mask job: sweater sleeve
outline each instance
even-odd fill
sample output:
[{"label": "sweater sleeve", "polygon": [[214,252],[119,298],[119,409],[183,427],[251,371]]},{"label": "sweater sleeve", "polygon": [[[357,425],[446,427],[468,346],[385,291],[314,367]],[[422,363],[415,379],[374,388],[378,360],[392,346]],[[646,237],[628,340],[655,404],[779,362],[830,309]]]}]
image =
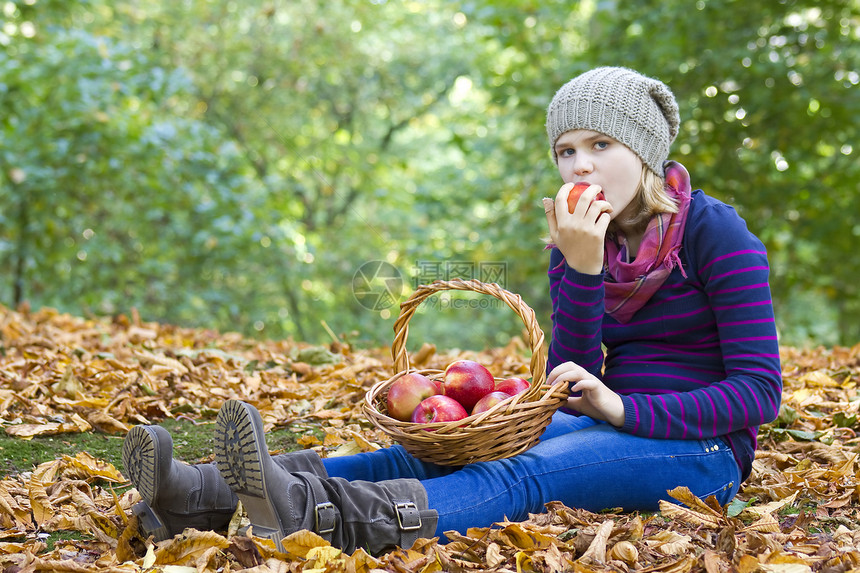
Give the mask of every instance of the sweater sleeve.
[{"label": "sweater sleeve", "polygon": [[604,298],[603,275],[587,275],[579,273],[563,262],[563,254],[555,247],[551,253],[549,271],[550,294],[552,303],[552,335],[547,364],[548,371],[565,362],[572,361],[585,368],[595,376],[599,376],[603,365],[602,338],[602,321],[604,313]]},{"label": "sweater sleeve", "polygon": [[625,408],[624,431],[643,436],[673,438],[705,438],[726,435],[739,430],[750,430],[775,419],[778,414],[782,388],[778,343],[768,278],[769,266],[764,245],[747,228],[745,223],[730,206],[715,202],[698,211],[689,222],[683,245],[692,269],[696,274],[715,319],[714,334],[717,340],[702,340],[702,344],[714,344],[721,352],[724,377],[687,391],[662,394],[630,394],[622,397]]}]

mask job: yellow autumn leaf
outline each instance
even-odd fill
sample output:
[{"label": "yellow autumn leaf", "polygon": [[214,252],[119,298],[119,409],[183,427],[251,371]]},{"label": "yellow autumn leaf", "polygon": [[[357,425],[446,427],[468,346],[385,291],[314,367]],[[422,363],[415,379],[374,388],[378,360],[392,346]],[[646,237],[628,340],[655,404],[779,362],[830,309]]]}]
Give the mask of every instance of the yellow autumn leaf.
[{"label": "yellow autumn leaf", "polygon": [[807,400],[812,396],[812,392],[808,388],[802,387],[793,391],[790,395],[786,402],[792,402],[799,405],[803,404]]},{"label": "yellow autumn leaf", "polygon": [[354,440],[349,440],[340,445],[333,451],[329,452],[328,457],[340,457],[349,456],[362,453],[362,447]]},{"label": "yellow autumn leaf", "polygon": [[561,542],[556,537],[548,536],[528,528],[519,523],[512,523],[505,526],[498,534],[499,540],[519,549],[528,550],[544,549]]},{"label": "yellow autumn leaf", "polygon": [[518,551],[516,554],[516,561],[517,573],[531,573],[535,570],[532,566],[531,558],[526,552],[522,551]]},{"label": "yellow autumn leaf", "polygon": [[61,462],[60,460],[42,463],[35,469],[29,480],[29,497],[32,512],[37,525],[47,521],[54,515],[55,510],[49,499],[46,490],[47,485],[53,483],[54,477],[60,466]]},{"label": "yellow autumn leaf", "polygon": [[3,480],[0,484],[0,524],[4,524],[4,528],[32,527],[33,523],[29,506],[29,504],[23,507],[11,490],[15,483],[10,480]]},{"label": "yellow autumn leaf", "polygon": [[367,553],[364,549],[358,547],[351,556],[344,556],[345,558],[344,568],[345,570],[357,573],[370,573],[372,570],[377,569],[381,566],[381,561]]},{"label": "yellow autumn leaf", "polygon": [[82,479],[96,478],[107,481],[118,483],[124,483],[126,479],[112,464],[96,458],[87,452],[77,452],[74,457],[63,454],[62,459],[70,469],[68,475],[75,478]]},{"label": "yellow autumn leaf", "polygon": [[136,561],[136,556],[132,545],[132,541],[140,536],[138,530],[138,519],[136,515],[128,519],[125,527],[117,539],[116,549],[115,549],[117,561],[121,562],[132,561]]},{"label": "yellow autumn leaf", "polygon": [[285,552],[302,558],[306,558],[310,550],[317,547],[325,547],[330,545],[327,541],[317,534],[308,530],[300,530],[287,536],[281,541]]},{"label": "yellow autumn leaf", "polygon": [[799,381],[800,383],[810,387],[838,387],[839,383],[823,371],[821,370],[817,370],[808,373],[802,376]]},{"label": "yellow autumn leaf", "polygon": [[362,452],[368,452],[375,451],[381,448],[381,446],[372,442],[368,441],[364,436],[357,432],[348,429],[348,434],[352,436],[355,442],[359,448]]},{"label": "yellow autumn leaf", "polygon": [[306,558],[313,568],[324,570],[330,567],[336,567],[338,563],[343,563],[342,552],[340,549],[328,545],[326,546],[318,546],[310,548],[306,554]]},{"label": "yellow autumn leaf", "polygon": [[316,436],[312,434],[308,434],[299,437],[296,441],[296,443],[304,448],[315,446],[322,445],[321,440]]}]

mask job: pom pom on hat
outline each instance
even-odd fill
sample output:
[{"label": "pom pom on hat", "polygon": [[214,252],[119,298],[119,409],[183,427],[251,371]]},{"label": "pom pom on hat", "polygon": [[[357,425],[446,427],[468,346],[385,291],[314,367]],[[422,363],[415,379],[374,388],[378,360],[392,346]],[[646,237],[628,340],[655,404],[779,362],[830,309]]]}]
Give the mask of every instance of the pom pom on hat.
[{"label": "pom pom on hat", "polygon": [[664,176],[663,163],[668,157],[669,149],[677,134],[680,120],[677,103],[670,89],[661,81],[644,76],[630,69],[619,67],[599,67],[584,73],[572,79],[557,91],[547,111],[546,129],[553,156],[557,160],[554,147],[559,137],[566,131],[577,129],[591,130],[610,136],[627,146],[651,169],[660,176]]}]

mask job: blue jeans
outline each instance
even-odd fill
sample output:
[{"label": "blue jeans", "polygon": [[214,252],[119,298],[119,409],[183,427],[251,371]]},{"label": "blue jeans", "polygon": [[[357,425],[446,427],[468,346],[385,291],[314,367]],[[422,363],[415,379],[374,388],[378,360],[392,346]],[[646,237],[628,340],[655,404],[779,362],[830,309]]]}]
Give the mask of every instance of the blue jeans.
[{"label": "blue jeans", "polygon": [[688,440],[649,439],[622,433],[610,425],[587,418],[557,412],[536,446],[514,457],[490,462],[480,462],[460,467],[448,467],[420,461],[400,446],[339,458],[327,458],[322,461],[331,476],[355,480],[378,481],[401,478],[419,479],[427,490],[429,506],[439,512],[437,536],[450,529],[465,533],[468,527],[487,527],[502,520],[521,521],[527,519],[529,513],[541,513],[546,502],[559,501],[568,506],[594,511],[612,508],[648,511],[658,510],[658,500],[675,501],[665,492],[678,486],[686,486],[701,499],[714,494],[721,505],[728,503],[736,494],[740,485],[740,472],[731,450],[722,439]]}]

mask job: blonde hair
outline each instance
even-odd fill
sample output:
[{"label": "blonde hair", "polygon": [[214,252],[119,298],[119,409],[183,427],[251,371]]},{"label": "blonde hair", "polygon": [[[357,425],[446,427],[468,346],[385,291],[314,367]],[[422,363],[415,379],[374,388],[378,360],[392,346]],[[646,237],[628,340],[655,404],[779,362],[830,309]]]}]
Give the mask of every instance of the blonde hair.
[{"label": "blonde hair", "polygon": [[637,192],[628,208],[631,214],[622,221],[615,219],[610,223],[609,232],[615,232],[621,222],[625,228],[644,231],[652,217],[659,213],[678,213],[678,204],[666,193],[664,177],[657,175],[644,161]]}]

